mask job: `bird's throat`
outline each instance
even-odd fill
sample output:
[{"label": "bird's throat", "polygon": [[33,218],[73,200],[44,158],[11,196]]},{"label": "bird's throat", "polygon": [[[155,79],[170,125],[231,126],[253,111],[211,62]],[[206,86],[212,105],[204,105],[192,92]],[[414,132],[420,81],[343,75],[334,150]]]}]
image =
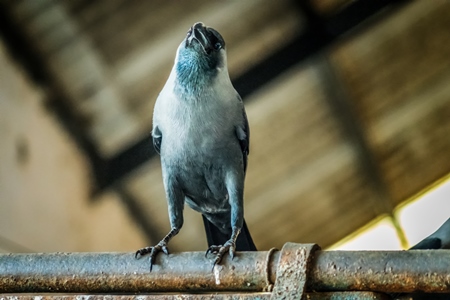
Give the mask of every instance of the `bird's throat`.
[{"label": "bird's throat", "polygon": [[208,65],[200,62],[186,61],[177,63],[176,70],[176,82],[175,87],[177,91],[185,95],[195,97],[202,94],[204,90],[208,88],[212,83],[217,74],[217,70],[215,68],[211,69]]}]

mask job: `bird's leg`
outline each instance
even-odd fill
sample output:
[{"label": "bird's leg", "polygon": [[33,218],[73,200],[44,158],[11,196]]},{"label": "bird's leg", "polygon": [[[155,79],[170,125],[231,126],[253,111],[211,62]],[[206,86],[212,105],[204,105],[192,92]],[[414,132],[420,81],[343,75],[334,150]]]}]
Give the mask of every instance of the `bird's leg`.
[{"label": "bird's leg", "polygon": [[143,256],[149,253],[150,270],[151,272],[157,254],[160,252],[164,252],[165,254],[169,254],[167,244],[174,236],[178,234],[183,225],[183,216],[184,200],[184,196],[181,189],[177,188],[177,182],[175,178],[166,172],[167,171],[163,166],[163,177],[166,194],[166,196],[168,203],[168,210],[171,228],[170,232],[154,247],[147,247],[140,249],[135,253],[135,257]]},{"label": "bird's leg", "polygon": [[211,245],[208,249],[206,253],[206,256],[208,253],[212,253],[216,254],[216,259],[215,257],[213,268],[217,263],[218,265],[221,261],[225,253],[228,251],[231,258],[233,259],[235,255],[236,241],[241,229],[237,227],[233,227],[232,232],[231,238],[226,242],[222,245]]},{"label": "bird's leg", "polygon": [[152,267],[155,261],[156,257],[157,254],[162,251],[166,254],[169,254],[169,251],[167,247],[167,243],[176,235],[177,235],[180,229],[178,228],[172,228],[168,234],[156,245],[152,247],[145,247],[140,249],[136,251],[135,256],[135,258],[146,255],[146,254],[150,254],[149,263],[150,261],[150,272],[152,269]]}]

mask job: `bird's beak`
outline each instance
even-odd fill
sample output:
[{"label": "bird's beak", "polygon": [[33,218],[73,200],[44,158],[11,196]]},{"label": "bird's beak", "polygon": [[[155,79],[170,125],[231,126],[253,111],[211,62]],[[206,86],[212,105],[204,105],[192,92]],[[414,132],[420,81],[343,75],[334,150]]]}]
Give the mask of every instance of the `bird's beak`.
[{"label": "bird's beak", "polygon": [[211,54],[209,53],[213,50],[213,46],[211,42],[208,38],[207,32],[207,28],[203,23],[199,22],[193,25],[188,32],[186,40],[186,45],[187,47],[191,45],[194,40],[196,40],[201,46],[206,54]]}]

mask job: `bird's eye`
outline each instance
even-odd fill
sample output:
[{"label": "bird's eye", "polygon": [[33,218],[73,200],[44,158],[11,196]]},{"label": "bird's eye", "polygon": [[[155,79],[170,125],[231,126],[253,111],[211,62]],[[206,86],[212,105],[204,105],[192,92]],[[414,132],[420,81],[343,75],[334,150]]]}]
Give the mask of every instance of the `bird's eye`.
[{"label": "bird's eye", "polygon": [[217,42],[214,46],[214,47],[216,50],[220,50],[222,47],[221,43]]}]

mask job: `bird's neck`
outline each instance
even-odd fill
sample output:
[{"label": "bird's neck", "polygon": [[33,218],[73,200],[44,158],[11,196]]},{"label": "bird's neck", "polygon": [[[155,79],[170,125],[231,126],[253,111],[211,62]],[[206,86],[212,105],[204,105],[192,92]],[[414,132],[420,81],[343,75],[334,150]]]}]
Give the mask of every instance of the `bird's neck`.
[{"label": "bird's neck", "polygon": [[183,60],[176,63],[174,71],[176,72],[176,81],[175,88],[178,92],[187,96],[191,96],[196,97],[204,93],[206,89],[210,88],[213,83],[214,79],[217,75],[218,71],[216,68],[211,68],[207,63],[202,61]]}]

